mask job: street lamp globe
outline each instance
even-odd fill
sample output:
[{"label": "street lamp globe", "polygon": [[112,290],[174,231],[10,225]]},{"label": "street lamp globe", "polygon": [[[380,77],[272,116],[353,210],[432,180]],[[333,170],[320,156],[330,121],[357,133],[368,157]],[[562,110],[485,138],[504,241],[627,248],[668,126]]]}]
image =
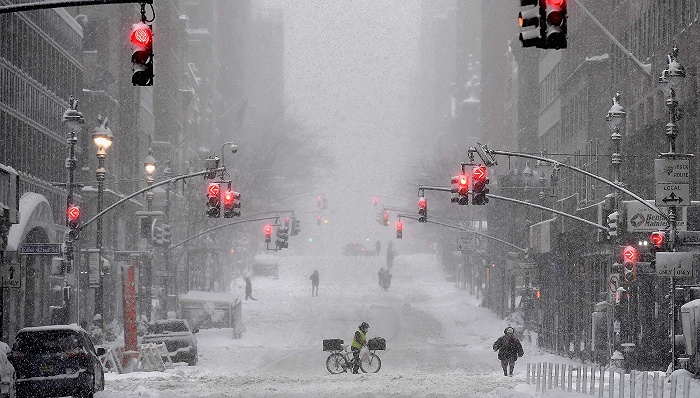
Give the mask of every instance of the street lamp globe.
[{"label": "street lamp globe", "polygon": [[62,117],[62,123],[68,127],[71,131],[75,132],[80,131],[81,126],[84,122],[83,114],[76,109],[77,105],[77,100],[71,96],[69,99],[70,104],[68,109],[64,113]]},{"label": "street lamp globe", "polygon": [[626,115],[624,108],[620,105],[619,101],[620,97],[620,93],[618,91],[613,98],[613,104],[610,109],[606,117],[606,121],[608,126],[610,130],[614,131],[621,126],[625,119]]},{"label": "street lamp globe", "polygon": [[102,121],[100,125],[96,127],[93,131],[93,142],[95,143],[99,150],[104,150],[108,149],[111,145],[113,140],[113,135],[111,131],[107,126],[108,122],[106,116]]},{"label": "street lamp globe", "polygon": [[150,154],[146,156],[144,160],[144,167],[147,173],[150,175],[155,171],[156,167],[156,162],[153,156],[149,153]]},{"label": "street lamp globe", "polygon": [[532,179],[534,175],[534,174],[533,170],[529,167],[529,163],[530,162],[526,161],[525,167],[522,171],[521,174],[527,186]]},{"label": "street lamp globe", "polygon": [[667,74],[669,83],[674,89],[680,86],[686,76],[686,74],[683,66],[674,58],[670,58],[667,70],[669,70]]}]

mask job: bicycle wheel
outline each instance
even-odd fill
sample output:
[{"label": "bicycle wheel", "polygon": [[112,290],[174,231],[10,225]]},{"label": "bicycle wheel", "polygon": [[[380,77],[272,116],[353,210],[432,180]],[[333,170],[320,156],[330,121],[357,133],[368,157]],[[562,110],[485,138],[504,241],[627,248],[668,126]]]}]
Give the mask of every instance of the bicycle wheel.
[{"label": "bicycle wheel", "polygon": [[336,352],[330,354],[326,361],[326,366],[328,371],[332,374],[337,374],[342,373],[346,371],[347,365],[345,358],[342,354]]},{"label": "bicycle wheel", "polygon": [[380,370],[381,366],[381,360],[376,354],[372,353],[366,359],[361,361],[360,365],[360,369],[365,373],[376,373]]}]

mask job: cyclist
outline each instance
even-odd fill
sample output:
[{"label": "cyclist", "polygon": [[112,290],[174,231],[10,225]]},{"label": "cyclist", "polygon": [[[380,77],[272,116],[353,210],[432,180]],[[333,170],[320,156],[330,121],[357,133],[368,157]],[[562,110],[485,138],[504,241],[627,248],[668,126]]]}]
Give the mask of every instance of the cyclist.
[{"label": "cyclist", "polygon": [[351,345],[351,349],[353,354],[353,368],[352,373],[356,374],[359,373],[360,359],[360,352],[362,347],[367,345],[366,334],[369,327],[368,323],[362,322],[359,326],[357,331],[355,332],[353,340]]}]

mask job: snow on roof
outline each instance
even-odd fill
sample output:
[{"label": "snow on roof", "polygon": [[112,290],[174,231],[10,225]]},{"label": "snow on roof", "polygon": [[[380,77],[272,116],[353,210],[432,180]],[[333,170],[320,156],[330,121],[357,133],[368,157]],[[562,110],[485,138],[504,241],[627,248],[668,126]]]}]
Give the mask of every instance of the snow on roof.
[{"label": "snow on roof", "polygon": [[74,323],[75,324],[52,325],[29,327],[22,328],[18,333],[27,332],[45,331],[62,330],[85,331],[81,327]]},{"label": "snow on roof", "polygon": [[609,59],[610,57],[608,53],[606,53],[604,54],[598,55],[585,58],[585,61],[593,61],[593,62],[597,61],[601,61]]}]

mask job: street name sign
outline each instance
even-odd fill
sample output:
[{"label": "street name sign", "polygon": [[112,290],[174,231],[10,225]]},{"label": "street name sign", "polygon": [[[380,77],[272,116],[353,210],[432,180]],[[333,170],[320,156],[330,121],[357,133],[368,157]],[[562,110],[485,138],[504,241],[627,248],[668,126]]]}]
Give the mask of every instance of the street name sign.
[{"label": "street name sign", "polygon": [[693,277],[693,253],[689,252],[658,252],[656,255],[656,276],[677,277]]},{"label": "street name sign", "polygon": [[476,249],[476,234],[469,232],[471,233],[463,233],[459,234],[457,238],[458,250],[461,251],[470,251]]},{"label": "street name sign", "polygon": [[7,263],[3,264],[2,283],[2,288],[21,288],[21,273],[20,271],[21,267],[19,263]]},{"label": "street name sign", "polygon": [[113,259],[115,262],[118,261],[131,261],[133,255],[134,256],[140,256],[142,252],[138,251],[114,251],[113,254]]},{"label": "street name sign", "polygon": [[19,254],[28,255],[61,255],[61,243],[21,243],[19,250]]},{"label": "street name sign", "polygon": [[700,245],[700,231],[678,231],[678,244],[686,246],[696,246]]}]

